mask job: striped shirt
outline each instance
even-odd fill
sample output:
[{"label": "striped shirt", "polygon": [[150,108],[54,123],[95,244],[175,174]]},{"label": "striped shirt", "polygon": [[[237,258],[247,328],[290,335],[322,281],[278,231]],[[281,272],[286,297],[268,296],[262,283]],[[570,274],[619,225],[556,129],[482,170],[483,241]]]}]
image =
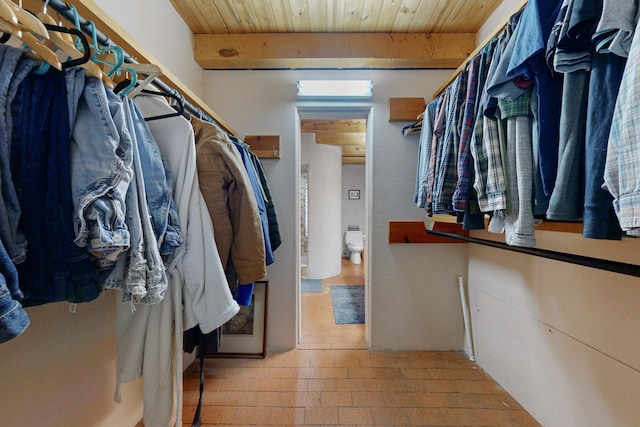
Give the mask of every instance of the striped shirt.
[{"label": "striped shirt", "polygon": [[633,235],[640,235],[640,96],[640,40],[638,33],[638,26],[632,42],[615,109],[609,139],[604,177],[604,188],[610,192],[614,199],[613,204],[622,229]]}]

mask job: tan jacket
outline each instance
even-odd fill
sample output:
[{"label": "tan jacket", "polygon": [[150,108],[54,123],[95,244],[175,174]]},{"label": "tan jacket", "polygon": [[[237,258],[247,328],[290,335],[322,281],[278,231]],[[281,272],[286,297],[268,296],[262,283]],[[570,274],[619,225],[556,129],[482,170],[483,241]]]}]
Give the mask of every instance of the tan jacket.
[{"label": "tan jacket", "polygon": [[223,131],[214,125],[192,117],[191,122],[195,135],[197,159],[197,168],[201,191],[203,195],[213,223],[215,240],[223,267],[227,268],[227,263],[230,257],[237,272],[239,283],[250,283],[263,278],[266,274],[265,253],[265,244],[261,221],[255,196],[245,168],[239,153],[233,143]]}]

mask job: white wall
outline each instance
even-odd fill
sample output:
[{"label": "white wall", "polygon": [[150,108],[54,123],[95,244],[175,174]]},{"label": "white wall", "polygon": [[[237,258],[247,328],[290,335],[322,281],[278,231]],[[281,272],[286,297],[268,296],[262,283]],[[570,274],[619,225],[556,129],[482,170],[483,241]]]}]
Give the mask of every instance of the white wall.
[{"label": "white wall", "polygon": [[[598,426],[637,426],[640,415],[638,400],[640,393],[640,312],[637,304],[640,299],[640,279],[636,278],[476,245],[469,245],[469,287],[474,339],[478,363],[545,426],[579,427]],[[537,232],[538,247],[637,264],[640,242],[634,239],[612,242],[595,241],[566,233]],[[496,14],[481,31],[486,33],[516,7],[516,1],[505,1],[502,15]],[[473,237],[494,238],[486,232],[473,232]]]},{"label": "white wall", "polygon": [[202,69],[194,60],[193,47],[193,38],[190,30],[168,0],[159,1],[155,0],[96,0],[95,3],[101,8],[129,33],[132,37],[153,55],[170,71],[192,90],[196,95],[200,96],[202,92]]},{"label": "white wall", "polygon": [[[343,164],[342,170],[342,237],[350,224],[359,226],[363,233],[366,233],[366,195],[367,195],[365,183],[365,164]],[[356,200],[348,198],[348,191],[354,189],[360,191],[360,199]],[[344,239],[342,239],[343,243],[343,253],[348,250],[344,244]]]},{"label": "white wall", "polygon": [[[470,298],[477,362],[545,426],[636,426],[640,416],[640,408],[637,404],[640,393],[640,336],[637,332],[640,319],[637,303],[640,299],[640,279],[632,277],[471,244],[469,267]],[[539,247],[602,258],[614,257],[624,262],[637,264],[640,245],[634,240],[626,239],[621,242],[600,242],[565,233],[538,232]],[[486,233],[475,232],[474,237],[491,237]]]},{"label": "white wall", "polygon": [[57,427],[80,426],[134,426],[142,417],[141,380],[125,385],[122,390],[123,404],[114,403],[116,365],[115,360],[116,343],[115,338],[115,293],[111,292],[90,303],[78,304],[76,314],[69,312],[69,304],[64,302],[27,308],[31,323],[23,334],[14,339],[0,345],[0,424],[8,426],[37,427],[44,426]]},{"label": "white wall", "polygon": [[268,268],[270,284],[268,344],[270,348],[294,348],[296,341],[295,319],[296,313],[296,254],[299,243],[296,238],[297,220],[297,176],[299,172],[298,153],[295,145],[296,125],[296,107],[305,105],[298,102],[295,94],[296,80],[303,78],[369,78],[374,81],[372,146],[366,160],[370,162],[372,185],[367,192],[372,204],[369,244],[372,271],[368,277],[371,290],[370,345],[374,348],[419,349],[461,349],[463,342],[463,326],[456,279],[458,275],[466,276],[466,245],[435,245],[413,244],[389,245],[388,240],[388,221],[394,219],[421,220],[424,213],[412,204],[416,169],[417,139],[402,137],[401,128],[408,123],[388,123],[388,101],[390,97],[411,97],[422,96],[430,100],[432,94],[451,72],[444,70],[420,71],[343,70],[310,70],[268,71],[206,71],[204,75],[204,100],[241,134],[278,134],[281,138],[281,160],[263,160],[275,202],[283,238],[283,245],[276,253],[276,263]]},{"label": "white wall", "polygon": [[332,146],[315,143],[315,134],[309,133],[301,133],[301,162],[308,165],[309,199],[308,220],[309,228],[307,270],[309,279],[320,279],[335,276],[341,272],[341,186],[342,176],[341,159],[342,155],[340,146]]}]

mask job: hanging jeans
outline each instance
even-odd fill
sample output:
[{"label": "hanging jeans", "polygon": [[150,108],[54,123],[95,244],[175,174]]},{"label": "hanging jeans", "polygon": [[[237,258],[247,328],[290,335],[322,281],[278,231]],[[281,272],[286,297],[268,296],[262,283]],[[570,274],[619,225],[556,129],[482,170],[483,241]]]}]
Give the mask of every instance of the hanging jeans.
[{"label": "hanging jeans", "polygon": [[26,329],[29,324],[29,317],[18,300],[22,299],[23,295],[18,286],[17,269],[0,241],[0,343],[5,342],[19,335]]},{"label": "hanging jeans", "polygon": [[54,69],[41,76],[30,74],[19,87],[12,108],[14,124],[11,145],[11,169],[22,212],[20,226],[28,240],[28,256],[24,263],[18,265],[21,289],[27,295],[24,304],[30,306],[59,301],[86,302],[97,298],[101,292],[96,273],[85,250],[74,245],[73,208],[71,188],[70,145],[71,135],[65,74]]},{"label": "hanging jeans", "polygon": [[133,129],[137,142],[138,150],[140,154],[141,167],[145,177],[144,182],[146,197],[154,233],[160,247],[160,253],[164,256],[173,254],[174,248],[182,245],[183,241],[178,216],[172,194],[173,188],[171,173],[159,150],[158,146],[140,112],[135,104],[130,100],[129,105],[132,116]]},{"label": "hanging jeans", "polygon": [[9,162],[10,154],[9,155],[12,128],[11,103],[20,84],[29,73],[35,63],[33,59],[23,58],[24,50],[0,44],[0,172],[1,186],[0,209],[0,239],[11,259],[16,263],[23,262],[26,256],[25,248],[27,243],[24,235],[19,229],[18,225],[20,217],[20,207],[14,185]]},{"label": "hanging jeans", "polygon": [[125,115],[121,100],[111,91],[106,89],[102,82],[96,78],[87,78],[79,102],[73,130],[73,139],[71,149],[72,184],[74,207],[75,244],[86,248],[95,258],[95,262],[99,269],[107,270],[113,267],[119,254],[128,248],[130,243],[129,232],[125,223],[125,196],[132,178],[131,135],[125,125]]},{"label": "hanging jeans", "polygon": [[[165,269],[160,253],[157,239],[154,233],[152,221],[153,216],[149,210],[143,165],[150,162],[147,151],[139,149],[141,143],[138,139],[135,128],[132,107],[135,107],[132,101],[127,100],[123,101],[126,125],[132,138],[133,177],[126,195],[126,223],[130,231],[130,246],[129,251],[121,255],[118,259],[115,267],[105,281],[105,288],[126,290],[123,296],[124,301],[129,301],[133,303],[156,304],[162,301],[168,286],[168,281]],[[148,179],[158,178],[152,174]],[[160,168],[154,168],[157,172]]]}]

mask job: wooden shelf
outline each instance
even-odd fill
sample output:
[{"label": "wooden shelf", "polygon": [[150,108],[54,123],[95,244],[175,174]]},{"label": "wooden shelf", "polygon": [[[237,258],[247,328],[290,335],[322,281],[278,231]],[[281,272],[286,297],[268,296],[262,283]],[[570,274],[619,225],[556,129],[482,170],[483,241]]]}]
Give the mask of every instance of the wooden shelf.
[{"label": "wooden shelf", "polygon": [[425,111],[426,103],[424,98],[389,98],[389,122],[409,122],[416,121],[419,115]]},{"label": "wooden shelf", "polygon": [[[427,233],[424,221],[389,221],[389,232],[388,239],[389,243],[466,243],[466,242],[452,239],[442,236],[431,235]],[[439,216],[433,219],[433,230],[453,234],[465,236],[469,237],[469,231],[462,229],[462,225],[455,222],[455,217],[451,216]],[[582,223],[545,221],[535,227],[535,231],[565,232],[568,233],[582,233]]]},{"label": "wooden shelf", "polygon": [[256,154],[259,158],[280,159],[280,135],[246,135],[243,141],[250,146],[252,152]]},{"label": "wooden shelf", "polygon": [[[389,221],[389,243],[454,243],[458,244],[467,242],[456,240],[441,236],[431,235],[427,233],[424,221]],[[462,230],[462,225],[449,223],[435,222],[433,230],[466,236],[470,236],[467,230]]]},{"label": "wooden shelf", "polygon": [[583,228],[583,224],[580,222],[570,222],[548,221],[544,221],[535,227],[535,231],[541,231],[562,232],[571,233],[582,234]]}]

